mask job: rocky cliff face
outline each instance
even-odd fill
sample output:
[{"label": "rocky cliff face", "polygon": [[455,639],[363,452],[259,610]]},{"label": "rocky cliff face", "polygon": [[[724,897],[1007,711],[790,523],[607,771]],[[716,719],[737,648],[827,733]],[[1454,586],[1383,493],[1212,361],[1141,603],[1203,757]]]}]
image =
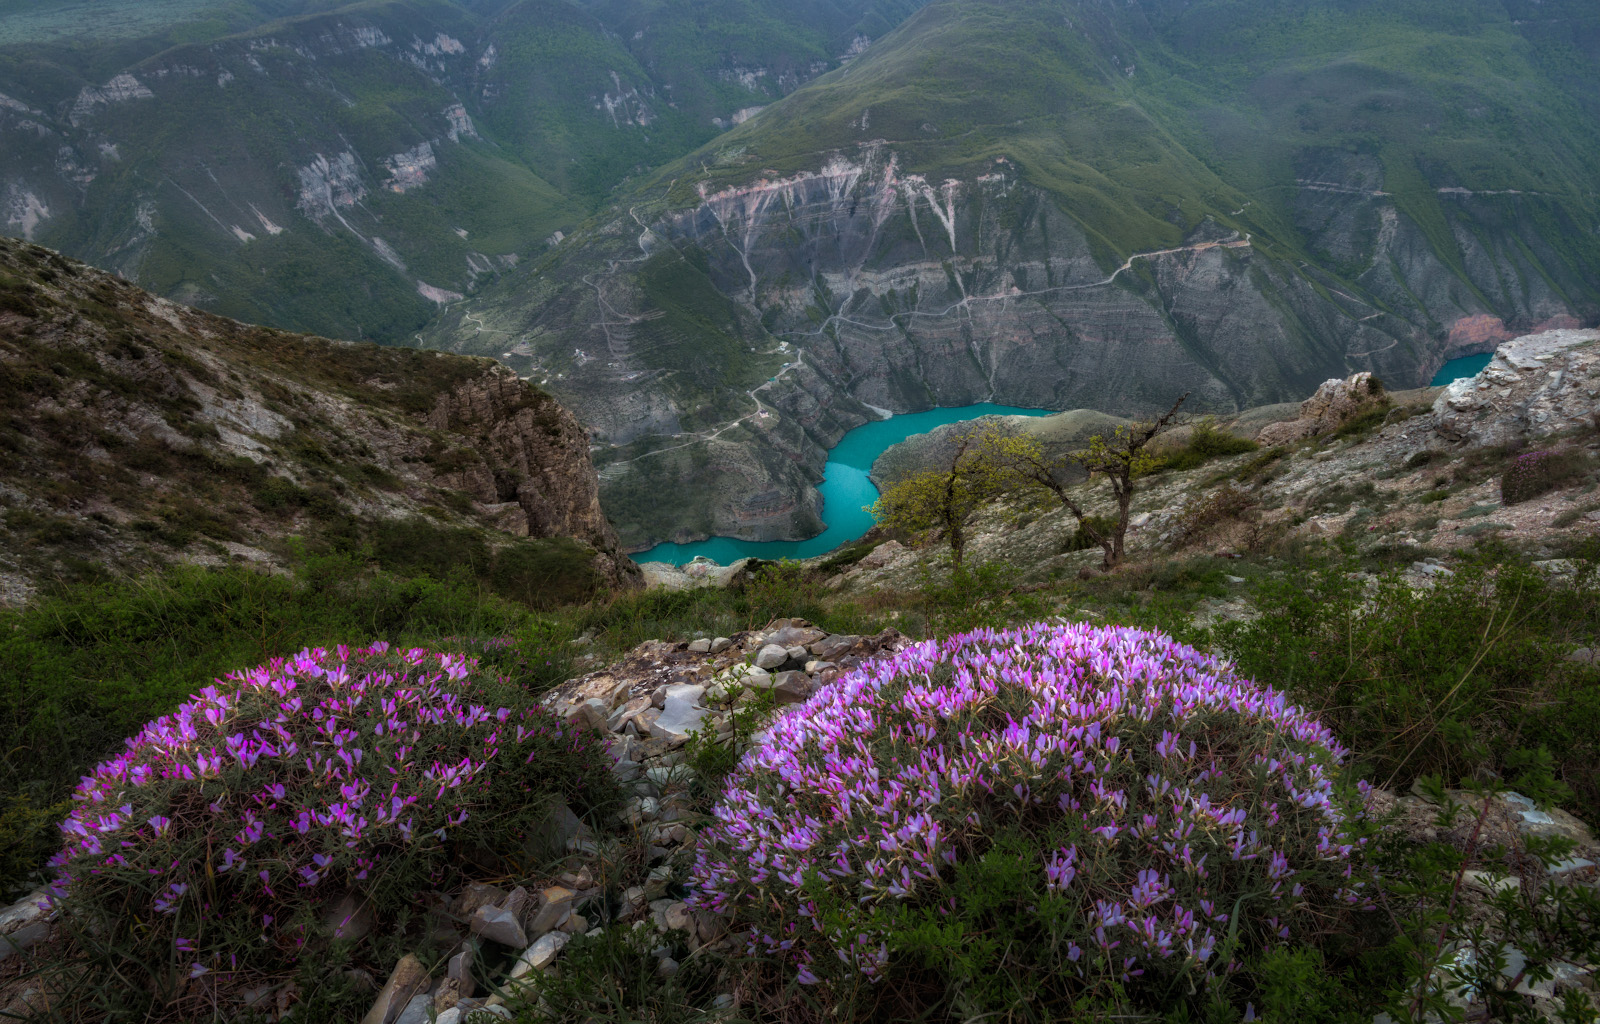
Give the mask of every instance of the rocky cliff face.
[{"label": "rocky cliff face", "polygon": [[585,433],[571,413],[504,367],[486,360],[331,341],[252,327],[174,304],[35,246],[0,238],[0,537],[0,597],[14,604],[45,577],[81,572],[93,564],[128,570],[172,561],[281,563],[289,536],[331,543],[360,539],[377,523],[428,523],[430,528],[476,531],[494,548],[521,538],[571,538],[588,548],[591,571],[612,585],[630,585],[637,575],[601,510]]},{"label": "rocky cliff face", "polygon": [[[482,328],[521,335],[533,375],[570,399],[612,449],[598,455],[609,491],[638,491],[644,462],[691,477],[690,445],[714,463],[740,466],[707,482],[718,516],[619,503],[621,528],[629,545],[717,533],[755,539],[805,536],[807,519],[742,520],[736,510],[767,494],[801,507],[830,446],[848,429],[876,415],[988,401],[1031,408],[1090,408],[1121,415],[1145,413],[1190,390],[1195,410],[1231,412],[1306,395],[1328,378],[1365,370],[1402,389],[1423,383],[1447,357],[1484,348],[1521,330],[1574,327],[1597,310],[1567,297],[1586,292],[1531,228],[1477,211],[1496,231],[1460,235],[1464,263],[1449,267],[1381,185],[1381,169],[1348,162],[1319,166],[1296,207],[1314,245],[1364,269],[1341,278],[1207,218],[1173,248],[1136,253],[1113,266],[1055,198],[1030,184],[1003,158],[970,177],[939,182],[901,172],[894,148],[874,143],[827,159],[817,170],[703,193],[695,204],[646,217],[639,209],[565,249],[531,294],[502,294],[445,324],[436,339],[469,352],[484,348]],[[712,346],[703,331],[675,330],[653,281],[670,267],[702,289],[728,324],[723,378],[694,360]],[[1464,208],[1490,200],[1452,194],[1447,200]]]}]

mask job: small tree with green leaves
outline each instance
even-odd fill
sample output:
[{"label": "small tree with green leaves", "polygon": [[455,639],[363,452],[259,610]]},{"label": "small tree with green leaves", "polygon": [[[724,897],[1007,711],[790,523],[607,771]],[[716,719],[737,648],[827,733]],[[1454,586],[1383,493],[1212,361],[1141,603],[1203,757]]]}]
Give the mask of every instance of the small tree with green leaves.
[{"label": "small tree with green leaves", "polygon": [[955,435],[948,462],[940,468],[916,472],[888,486],[868,510],[879,525],[912,533],[944,537],[950,544],[955,564],[961,565],[967,537],[967,526],[977,513],[1006,492],[1007,485],[995,455],[996,449],[986,441],[993,432],[988,428],[974,428]]},{"label": "small tree with green leaves", "polygon": [[[1104,550],[1103,567],[1109,570],[1120,564],[1124,557],[1125,541],[1135,480],[1159,467],[1161,460],[1148,449],[1154,439],[1174,425],[1179,409],[1189,396],[1187,392],[1161,417],[1117,427],[1109,438],[1098,433],[1090,438],[1086,448],[1070,452],[1054,453],[1035,437],[994,427],[984,432],[979,441],[979,453],[972,461],[987,467],[987,472],[1000,490],[1054,500],[1075,516],[1081,532]],[[1076,470],[1087,471],[1091,480],[1100,473],[1110,481],[1117,508],[1110,520],[1090,514],[1072,492]]]}]

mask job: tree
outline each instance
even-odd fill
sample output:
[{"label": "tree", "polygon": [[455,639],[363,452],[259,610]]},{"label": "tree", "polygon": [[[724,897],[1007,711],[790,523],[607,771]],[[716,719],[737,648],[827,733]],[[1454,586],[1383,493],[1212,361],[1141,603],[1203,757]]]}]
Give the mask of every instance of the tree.
[{"label": "tree", "polygon": [[[1093,435],[1084,449],[1060,454],[1050,453],[1036,437],[991,428],[979,440],[979,453],[970,461],[984,465],[1001,489],[1016,493],[1052,496],[1076,518],[1080,529],[1095,540],[1104,550],[1103,567],[1110,570],[1122,562],[1135,479],[1158,467],[1160,461],[1147,449],[1151,441],[1173,425],[1179,409],[1189,396],[1185,392],[1162,417],[1116,428],[1111,436]],[[1108,529],[1102,518],[1090,515],[1069,491],[1074,467],[1088,472],[1091,480],[1100,473],[1110,480],[1117,509]]]},{"label": "tree", "polygon": [[948,462],[942,468],[916,472],[887,487],[869,510],[879,525],[920,534],[943,534],[950,544],[955,564],[961,565],[964,552],[967,525],[976,513],[1006,492],[1007,485],[993,457],[994,448],[985,441],[992,432],[984,428],[975,428],[955,435]]}]

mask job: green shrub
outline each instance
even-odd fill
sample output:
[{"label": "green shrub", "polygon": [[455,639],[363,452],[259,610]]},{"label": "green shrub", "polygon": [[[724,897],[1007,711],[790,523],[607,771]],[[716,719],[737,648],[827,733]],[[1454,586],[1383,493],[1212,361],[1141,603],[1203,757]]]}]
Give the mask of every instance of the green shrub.
[{"label": "green shrub", "polygon": [[1581,478],[1589,469],[1588,461],[1581,452],[1569,451],[1539,451],[1520,454],[1503,472],[1500,483],[1502,500],[1505,505],[1517,504],[1569,485]]},{"label": "green shrub", "polygon": [[1364,584],[1354,564],[1317,564],[1259,582],[1251,595],[1261,618],[1217,627],[1214,639],[1248,676],[1275,679],[1293,698],[1318,711],[1374,780],[1403,789],[1421,775],[1440,775],[1450,782],[1494,775],[1521,787],[1515,763],[1543,749],[1551,755],[1553,777],[1566,788],[1570,807],[1581,816],[1600,822],[1600,779],[1592,769],[1600,760],[1600,671],[1564,660],[1563,653],[1574,645],[1592,646],[1600,632],[1600,589],[1590,563],[1573,584],[1556,586],[1538,572],[1489,551],[1421,590],[1396,573]]},{"label": "green shrub", "polygon": [[314,967],[334,939],[360,944],[368,931],[384,936],[406,928],[425,892],[460,889],[462,864],[496,854],[524,860],[558,799],[584,809],[610,809],[617,802],[605,750],[595,734],[574,733],[531,696],[462,655],[377,645],[362,649],[313,650],[226,677],[147,726],[78,785],[51,891],[61,908],[67,949],[52,963],[76,982],[51,1010],[64,1019],[90,1019],[108,1009],[202,1012],[285,972]]},{"label": "green shrub", "polygon": [[1386,401],[1381,404],[1357,414],[1343,423],[1334,431],[1333,436],[1339,438],[1358,437],[1374,431],[1383,426],[1388,421],[1392,407]]},{"label": "green shrub", "polygon": [[1116,519],[1111,516],[1088,516],[1085,520],[1078,522],[1073,534],[1062,545],[1062,552],[1072,552],[1097,548],[1101,547],[1100,537],[1109,536],[1115,531]]},{"label": "green shrub", "polygon": [[1185,445],[1176,451],[1162,456],[1158,469],[1185,470],[1196,468],[1213,459],[1254,451],[1260,447],[1257,442],[1231,434],[1217,427],[1213,417],[1205,417],[1194,424]]}]

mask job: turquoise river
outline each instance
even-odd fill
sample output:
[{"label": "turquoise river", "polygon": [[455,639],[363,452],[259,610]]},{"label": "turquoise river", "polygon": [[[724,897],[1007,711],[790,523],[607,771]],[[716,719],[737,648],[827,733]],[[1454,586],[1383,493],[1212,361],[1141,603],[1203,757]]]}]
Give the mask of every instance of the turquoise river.
[{"label": "turquoise river", "polygon": [[[868,474],[874,461],[889,447],[913,435],[926,432],[943,425],[987,415],[1049,415],[1050,411],[1025,409],[986,403],[893,416],[889,419],[870,422],[847,433],[830,453],[819,489],[823,502],[822,513],[826,527],[820,535],[803,541],[754,542],[719,536],[688,544],[663,543],[633,556],[637,562],[655,561],[681,565],[701,555],[724,565],[745,557],[772,559],[814,557],[861,537],[873,524],[867,509],[879,495]],[[1447,361],[1431,383],[1436,386],[1474,375],[1487,365],[1492,355],[1479,353]]]},{"label": "turquoise river", "polygon": [[768,559],[807,558],[823,554],[864,534],[874,522],[866,510],[879,495],[869,476],[872,464],[887,448],[915,434],[924,433],[943,425],[987,415],[1050,415],[1050,411],[1025,409],[985,403],[902,415],[871,422],[848,432],[830,452],[819,489],[823,503],[821,511],[826,527],[821,534],[803,541],[754,542],[719,536],[688,544],[663,543],[632,556],[636,562],[656,561],[682,565],[700,555],[725,565],[747,556]]}]

